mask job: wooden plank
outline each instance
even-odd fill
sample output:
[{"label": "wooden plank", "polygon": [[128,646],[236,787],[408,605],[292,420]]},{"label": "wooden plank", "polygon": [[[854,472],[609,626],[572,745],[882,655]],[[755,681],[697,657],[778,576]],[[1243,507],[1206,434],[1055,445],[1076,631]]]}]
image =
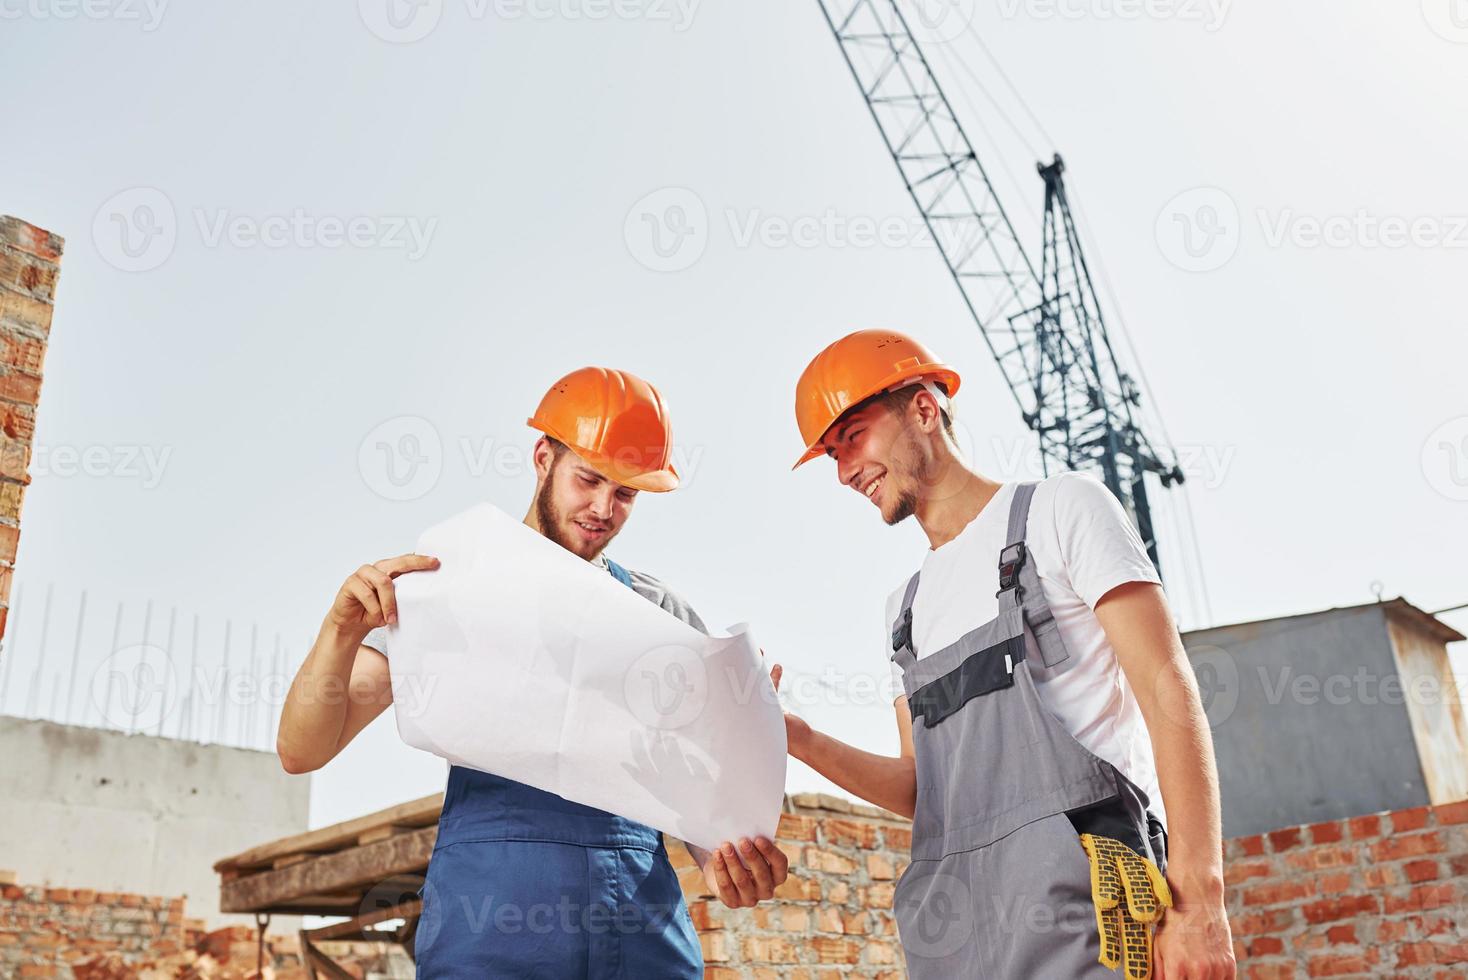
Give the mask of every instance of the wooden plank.
[{"label": "wooden plank", "polygon": [[421,914],[406,921],[399,937],[399,942],[410,960],[416,964],[416,935],[421,918]]},{"label": "wooden plank", "polygon": [[262,844],[241,853],[216,862],[213,867],[216,872],[252,868],[268,868],[276,858],[300,852],[319,852],[337,850],[355,845],[359,836],[385,825],[399,824],[408,827],[421,827],[436,823],[442,808],[443,794],[439,793],[326,827]]},{"label": "wooden plank", "polygon": [[309,942],[305,935],[306,930],[302,929],[299,933],[299,946],[303,966],[308,980],[318,980],[313,959],[311,955]]},{"label": "wooden plank", "polygon": [[356,913],[360,907],[360,898],[349,902],[338,905],[300,904],[293,902],[288,902],[272,907],[271,914],[282,916],[290,915],[299,916],[347,917]]},{"label": "wooden plank", "polygon": [[221,883],[220,911],[227,912],[273,911],[275,906],[307,896],[368,886],[392,875],[425,872],[437,833],[436,824],[376,843],[344,851],[326,854],[276,870],[269,870]]},{"label": "wooden plank", "polygon": [[[309,859],[312,855],[303,853],[298,853],[276,858],[272,863],[272,869],[278,869],[292,865]],[[237,877],[237,874],[230,877]]]},{"label": "wooden plank", "polygon": [[333,980],[356,980],[353,976],[316,948],[306,938],[304,929],[302,934],[301,949],[305,959],[308,976],[315,980],[318,971],[324,973]]},{"label": "wooden plank", "polygon": [[378,842],[389,838],[403,831],[401,825],[391,824],[370,830],[358,835],[356,843],[360,846]]},{"label": "wooden plank", "polygon": [[[343,922],[306,930],[303,934],[312,942],[336,940],[350,938],[354,940],[363,938],[363,931],[376,924],[394,919],[416,920],[422,913],[421,899],[413,899],[390,908],[379,909]],[[369,940],[390,941],[394,936],[390,933],[375,930],[372,935],[364,937]]]}]

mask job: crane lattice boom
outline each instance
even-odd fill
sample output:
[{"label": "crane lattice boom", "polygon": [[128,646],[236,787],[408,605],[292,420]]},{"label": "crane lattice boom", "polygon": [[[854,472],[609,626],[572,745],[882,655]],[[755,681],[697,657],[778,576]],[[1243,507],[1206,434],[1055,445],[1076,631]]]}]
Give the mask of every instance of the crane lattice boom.
[{"label": "crane lattice boom", "polygon": [[1121,368],[1112,349],[1066,195],[1061,157],[1039,167],[1046,191],[1041,266],[1032,264],[979,158],[895,0],[818,0],[888,149],[1030,429],[1036,433],[1046,466],[1097,471],[1133,517],[1155,563],[1159,560],[1143,476],[1151,471],[1167,486],[1184,479],[1169,450],[1159,454],[1132,415],[1142,400],[1132,377]]}]

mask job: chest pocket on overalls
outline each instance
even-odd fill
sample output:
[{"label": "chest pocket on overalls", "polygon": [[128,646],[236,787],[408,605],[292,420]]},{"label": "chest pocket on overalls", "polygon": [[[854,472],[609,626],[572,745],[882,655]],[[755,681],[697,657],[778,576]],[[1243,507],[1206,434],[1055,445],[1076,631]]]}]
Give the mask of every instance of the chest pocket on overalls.
[{"label": "chest pocket on overalls", "polygon": [[[965,635],[950,647],[936,653],[926,666],[936,670],[948,665],[947,661],[956,661],[955,665],[909,693],[909,708],[914,724],[920,720],[930,729],[957,712],[975,698],[1012,687],[1015,683],[1013,665],[1024,657],[1024,635],[1009,636],[992,643],[996,631],[986,626]],[[909,605],[893,634],[894,650],[911,649],[912,612]]]}]

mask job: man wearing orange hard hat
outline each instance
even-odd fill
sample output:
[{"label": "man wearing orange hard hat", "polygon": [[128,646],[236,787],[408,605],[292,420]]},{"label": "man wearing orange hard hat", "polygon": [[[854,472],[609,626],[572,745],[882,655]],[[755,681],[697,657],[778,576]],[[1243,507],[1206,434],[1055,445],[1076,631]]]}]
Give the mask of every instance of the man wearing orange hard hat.
[{"label": "man wearing orange hard hat", "polygon": [[796,416],[804,449],[795,465],[828,455],[840,483],[869,499],[888,525],[915,515],[931,543],[920,565],[886,602],[884,654],[892,663],[900,757],[860,752],[787,714],[790,753],[850,792],[912,819],[912,860],[898,883],[893,907],[912,979],[1110,977],[1119,966],[1128,978],[1221,978],[1235,975],[1229,927],[1224,909],[1218,788],[1210,735],[1193,676],[1154,565],[1116,497],[1097,480],[1068,471],[1037,482],[996,482],[972,469],[953,437],[953,397],[959,391],[959,374],[918,341],[895,331],[866,330],[838,339],[809,362],[796,387]]},{"label": "man wearing orange hard hat", "polygon": [[[703,980],[702,950],[660,834],[646,825],[489,773],[452,765],[425,887],[423,914],[416,933],[415,958],[419,977],[659,978]],[[550,388],[527,423],[542,433],[533,450],[537,481],[524,523],[701,631],[704,624],[682,598],[651,575],[627,570],[604,555],[624,526],[641,491],[664,493],[678,487],[667,408],[655,387],[629,372],[589,366],[566,375]],[[323,766],[391,703],[387,626],[397,622],[393,578],[437,566],[436,558],[409,554],[361,566],[341,587],[282,710],[277,750],[287,771],[306,772]],[[711,853],[689,846],[710,890],[731,907],[752,907],[786,879],[789,863],[772,841],[760,838],[725,843]],[[334,687],[352,692],[346,701],[311,697],[311,692]]]}]

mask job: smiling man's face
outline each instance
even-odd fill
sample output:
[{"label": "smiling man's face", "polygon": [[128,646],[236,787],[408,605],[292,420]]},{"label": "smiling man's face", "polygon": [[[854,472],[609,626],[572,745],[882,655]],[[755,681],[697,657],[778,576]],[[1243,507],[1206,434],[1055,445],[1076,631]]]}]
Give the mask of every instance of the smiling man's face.
[{"label": "smiling man's face", "polygon": [[827,454],[836,462],[838,481],[870,499],[888,525],[899,523],[913,514],[918,502],[917,490],[921,487],[925,471],[924,455],[907,430],[904,418],[879,401],[842,416],[822,440]]},{"label": "smiling man's face", "polygon": [[584,462],[570,449],[552,447],[546,439],[535,449],[538,466],[544,451],[546,471],[537,494],[535,506],[541,534],[585,560],[594,560],[617,534],[630,514],[638,492],[608,479]]}]

